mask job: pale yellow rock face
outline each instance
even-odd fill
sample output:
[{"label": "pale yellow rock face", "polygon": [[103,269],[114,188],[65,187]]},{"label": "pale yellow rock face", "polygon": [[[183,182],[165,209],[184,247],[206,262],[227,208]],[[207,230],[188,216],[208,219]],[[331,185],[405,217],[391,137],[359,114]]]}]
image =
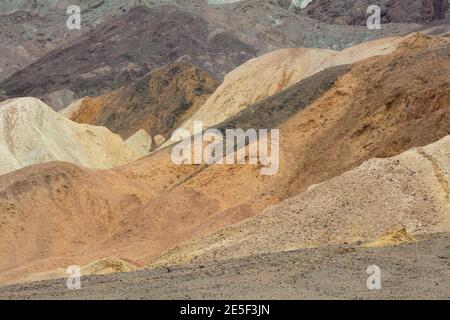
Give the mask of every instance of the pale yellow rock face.
[{"label": "pale yellow rock face", "polygon": [[162,135],[157,135],[155,136],[154,136],[153,140],[154,140],[156,145],[159,146],[163,144],[166,140]]},{"label": "pale yellow rock face", "polygon": [[142,129],[138,131],[132,136],[126,140],[125,141],[126,145],[133,151],[137,153],[137,154],[144,155],[149,153],[152,147],[152,138],[146,130]]},{"label": "pale yellow rock face", "polygon": [[[328,50],[296,49],[282,49],[265,55],[260,58],[254,59],[245,64],[234,71],[226,77],[224,82],[199,111],[195,116],[204,119],[204,125],[208,126],[223,120],[236,113],[246,107],[264,98],[277,93],[289,86],[295,83],[300,79],[305,78],[315,73],[330,57],[334,55],[334,51]],[[214,109],[220,106],[223,107],[218,110]]]},{"label": "pale yellow rock face", "polygon": [[119,258],[109,257],[92,262],[86,265],[81,268],[81,274],[84,275],[94,275],[92,274],[102,275],[120,272],[129,272],[135,270],[137,266],[135,266],[129,262],[123,260]]},{"label": "pale yellow rock face", "polygon": [[406,243],[413,243],[418,241],[407,232],[406,227],[401,228],[393,229],[389,230],[378,239],[374,241],[367,243],[362,246],[372,248],[390,246],[398,245]]},{"label": "pale yellow rock face", "polygon": [[92,168],[109,168],[127,163],[136,159],[143,155],[142,151],[134,151],[128,147],[121,137],[113,133],[105,127],[99,127],[75,123],[57,113],[39,99],[31,98],[18,98],[0,102],[0,152],[2,156],[0,160],[0,175],[26,166],[55,160],[64,161]]},{"label": "pale yellow rock face", "polygon": [[322,68],[326,61],[335,55],[335,51],[330,50],[312,49],[283,49],[272,52],[251,60],[242,65],[228,74],[225,78],[223,83],[197,112],[181,126],[189,129],[192,133],[193,120],[202,120],[205,127],[212,126],[221,122],[232,116],[250,105],[267,97],[275,94],[294,84],[300,80],[312,75]]},{"label": "pale yellow rock face", "polygon": [[401,38],[388,38],[383,40],[370,41],[342,51],[337,51],[322,49],[305,49],[307,48],[277,50],[251,60],[238,67],[226,76],[223,83],[197,112],[180,127],[193,131],[193,121],[202,121],[204,127],[211,127],[229,118],[249,106],[263,99],[278,93],[290,86],[319,72],[329,67],[346,64],[350,64],[374,56],[388,54],[396,50]]},{"label": "pale yellow rock face", "polygon": [[[425,147],[412,149],[393,158],[369,160],[357,168],[321,184],[311,186],[307,191],[265,210],[263,214],[238,225],[223,230],[187,245],[168,252],[151,265],[161,265],[188,261],[195,257],[222,259],[248,256],[261,253],[277,252],[324,245],[350,243],[389,245],[406,242],[414,241],[414,235],[450,231],[450,135]],[[390,234],[388,230],[404,230],[402,237]],[[386,241],[376,242],[380,238]]]},{"label": "pale yellow rock face", "polygon": [[[96,260],[85,265],[81,266],[80,271],[82,276],[94,275],[104,275],[121,272],[130,272],[136,270],[137,268],[135,265],[128,261],[115,257],[108,257],[102,259]],[[52,279],[58,279],[67,278],[68,274],[67,272],[67,268],[58,268],[58,269],[50,271],[33,274],[20,279],[17,283],[24,283],[29,282],[42,281]]]}]

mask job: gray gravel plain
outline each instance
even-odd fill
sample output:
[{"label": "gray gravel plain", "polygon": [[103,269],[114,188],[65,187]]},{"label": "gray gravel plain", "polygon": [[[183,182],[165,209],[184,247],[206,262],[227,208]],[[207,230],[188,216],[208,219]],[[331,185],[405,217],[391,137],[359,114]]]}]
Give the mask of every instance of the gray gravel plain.
[{"label": "gray gravel plain", "polygon": [[[450,299],[450,234],[436,234],[420,237],[418,243],[380,248],[364,248],[352,245],[333,246],[316,249],[307,249],[224,261],[198,262],[188,265],[104,276],[91,276],[83,277],[81,290],[71,291],[66,288],[64,279],[9,286],[0,288],[0,299],[290,299]],[[381,270],[382,290],[368,290],[366,283],[369,276],[366,272],[369,265],[378,265]]]}]

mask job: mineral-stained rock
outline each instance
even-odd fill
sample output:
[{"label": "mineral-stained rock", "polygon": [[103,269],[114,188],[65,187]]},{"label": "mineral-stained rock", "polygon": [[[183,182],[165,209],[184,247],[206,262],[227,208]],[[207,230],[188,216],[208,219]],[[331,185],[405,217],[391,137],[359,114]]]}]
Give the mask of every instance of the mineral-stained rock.
[{"label": "mineral-stained rock", "polygon": [[68,107],[60,113],[76,122],[105,126],[126,139],[140,129],[144,129],[153,136],[159,134],[167,139],[173,129],[177,128],[183,121],[196,112],[199,108],[214,91],[219,84],[212,76],[194,65],[184,62],[177,62],[154,70],[136,81],[104,95],[94,98],[83,98]]}]

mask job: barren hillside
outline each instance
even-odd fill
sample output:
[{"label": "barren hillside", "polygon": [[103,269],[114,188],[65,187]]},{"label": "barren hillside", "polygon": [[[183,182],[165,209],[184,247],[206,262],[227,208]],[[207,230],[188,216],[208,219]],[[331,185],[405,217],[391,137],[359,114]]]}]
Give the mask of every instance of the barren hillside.
[{"label": "barren hillside", "polygon": [[157,69],[142,77],[138,81],[124,86],[105,95],[93,98],[84,98],[59,112],[75,122],[104,126],[126,138],[143,128],[153,136],[160,135],[170,138],[171,131],[179,126],[183,120],[195,113],[198,109],[216,89],[220,83],[204,71],[189,63],[177,62]]},{"label": "barren hillside", "polygon": [[[32,167],[0,177],[0,209],[7,213],[0,224],[1,255],[15,258],[1,259],[2,282],[16,280],[37,272],[54,270],[69,263],[85,264],[106,257],[115,257],[129,260],[138,267],[163,251],[259,214],[269,206],[305,191],[311,186],[331,179],[359,166],[365,161],[377,157],[391,157],[413,148],[430,144],[448,135],[450,131],[450,120],[448,111],[450,95],[448,74],[450,74],[449,45],[447,40],[416,35],[405,40],[393,54],[371,58],[356,64],[336,81],[318,81],[316,85],[335,84],[309,106],[305,106],[308,100],[290,89],[277,97],[301,108],[278,126],[281,135],[280,174],[273,176],[260,176],[260,165],[202,166],[173,164],[170,159],[170,149],[164,149],[148,157],[116,169],[97,171],[56,163]],[[32,223],[27,209],[33,205],[33,218],[41,224]],[[255,112],[254,116],[263,118],[267,115]],[[72,224],[73,215],[82,217]],[[331,76],[336,77],[336,69],[332,68]]]},{"label": "barren hillside", "polygon": [[116,135],[106,128],[75,123],[59,115],[40,100],[33,98],[17,98],[0,103],[0,148],[2,155],[0,162],[0,174],[31,165],[56,160],[64,161],[93,168],[111,168],[137,159],[149,153],[128,147],[120,136]]}]

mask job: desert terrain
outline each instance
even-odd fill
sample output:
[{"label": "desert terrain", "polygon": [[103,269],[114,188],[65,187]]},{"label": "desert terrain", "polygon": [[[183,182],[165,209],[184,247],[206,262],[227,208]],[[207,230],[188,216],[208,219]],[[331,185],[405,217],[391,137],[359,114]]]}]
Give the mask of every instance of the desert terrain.
[{"label": "desert terrain", "polygon": [[[0,278],[0,299],[445,299],[449,299],[450,166],[450,3],[446,0],[379,1],[381,30],[367,28],[369,1],[292,1],[282,0],[202,1],[85,1],[81,2],[82,29],[72,30],[65,28],[67,0],[47,1],[10,1],[0,4]],[[382,290],[368,290],[366,268],[375,265],[382,270]],[[80,267],[82,289],[73,291],[66,288],[67,266]],[[238,129],[248,134],[237,148],[227,134]],[[277,133],[264,138],[261,132]],[[186,151],[179,163],[180,150]]]}]

